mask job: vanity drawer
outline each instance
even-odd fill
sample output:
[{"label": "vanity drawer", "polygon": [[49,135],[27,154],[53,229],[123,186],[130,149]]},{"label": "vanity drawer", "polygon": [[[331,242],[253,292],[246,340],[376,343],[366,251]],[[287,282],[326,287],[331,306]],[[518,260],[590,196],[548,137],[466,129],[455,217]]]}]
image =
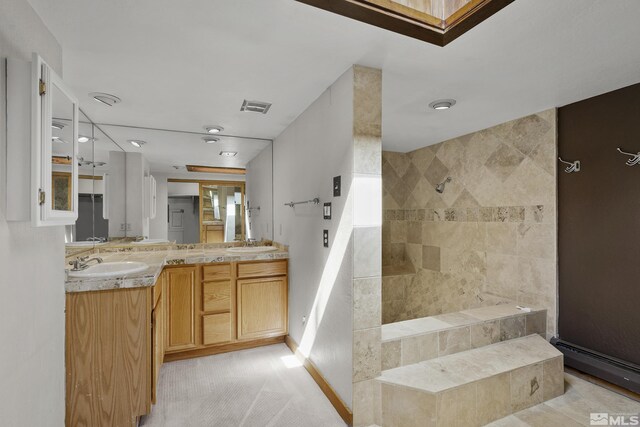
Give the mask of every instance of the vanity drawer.
[{"label": "vanity drawer", "polygon": [[203,283],[203,311],[207,312],[220,311],[229,311],[231,308],[231,281],[220,281],[218,282],[207,282]]},{"label": "vanity drawer", "polygon": [[226,279],[230,278],[231,274],[231,268],[230,264],[213,264],[209,265],[203,265],[203,281],[208,281],[215,280]]},{"label": "vanity drawer", "polygon": [[232,337],[231,330],[231,313],[223,313],[221,314],[203,315],[203,345],[209,345],[231,341]]},{"label": "vanity drawer", "polygon": [[287,275],[287,260],[282,260],[280,261],[259,262],[251,263],[242,263],[238,264],[238,277],[257,277],[276,276]]}]

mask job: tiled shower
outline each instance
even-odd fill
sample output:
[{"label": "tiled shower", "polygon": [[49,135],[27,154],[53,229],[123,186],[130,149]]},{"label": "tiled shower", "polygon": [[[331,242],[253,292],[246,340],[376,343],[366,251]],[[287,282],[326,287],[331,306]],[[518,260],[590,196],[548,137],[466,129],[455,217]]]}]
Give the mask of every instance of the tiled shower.
[{"label": "tiled shower", "polygon": [[[430,316],[511,301],[520,305],[547,309],[547,336],[555,332],[556,271],[556,110],[552,109],[407,153],[383,152],[383,265],[382,320],[387,323]],[[434,187],[448,177],[452,177],[441,194]]]}]

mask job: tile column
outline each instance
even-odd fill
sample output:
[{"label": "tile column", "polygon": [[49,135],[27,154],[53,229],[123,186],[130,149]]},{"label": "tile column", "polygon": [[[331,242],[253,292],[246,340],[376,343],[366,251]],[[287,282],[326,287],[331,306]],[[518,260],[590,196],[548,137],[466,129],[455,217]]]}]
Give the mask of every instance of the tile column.
[{"label": "tile column", "polygon": [[382,74],[381,70],[354,65],[353,133],[354,153],[353,182],[354,208],[353,251],[353,403],[353,426],[366,426],[380,423],[380,386],[373,380],[381,373],[381,288],[382,180],[381,172],[382,114]]}]

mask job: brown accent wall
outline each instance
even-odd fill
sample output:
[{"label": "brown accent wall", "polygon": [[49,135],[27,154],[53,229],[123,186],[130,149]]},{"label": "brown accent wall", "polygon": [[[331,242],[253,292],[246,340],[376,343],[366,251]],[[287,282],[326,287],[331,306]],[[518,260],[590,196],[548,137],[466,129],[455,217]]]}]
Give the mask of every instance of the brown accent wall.
[{"label": "brown accent wall", "polygon": [[[515,301],[522,305],[546,308],[548,312],[548,336],[555,332],[557,279],[556,224],[556,109],[529,116],[408,153],[383,152],[383,260],[382,317],[384,323],[428,316],[508,301]],[[453,177],[442,194],[437,194],[434,187],[448,176]]]},{"label": "brown accent wall", "polygon": [[628,166],[624,164],[629,157],[616,152],[617,146],[628,152],[640,152],[640,84],[629,87],[559,108],[559,155],[565,159],[581,161],[581,172],[568,174],[559,169],[558,175],[559,219],[559,337],[571,343],[640,365],[640,165]]}]

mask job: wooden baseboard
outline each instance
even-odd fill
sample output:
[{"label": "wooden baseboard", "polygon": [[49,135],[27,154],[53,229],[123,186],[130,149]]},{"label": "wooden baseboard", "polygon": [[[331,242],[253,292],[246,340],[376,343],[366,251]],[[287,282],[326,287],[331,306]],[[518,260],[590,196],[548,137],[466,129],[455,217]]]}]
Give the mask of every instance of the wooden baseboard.
[{"label": "wooden baseboard", "polygon": [[353,416],[352,412],[322,375],[312,362],[299,351],[298,350],[298,345],[288,334],[285,338],[285,343],[300,361],[312,377],[329,400],[343,420],[351,427],[353,424]]},{"label": "wooden baseboard", "polygon": [[168,362],[218,354],[240,350],[276,344],[285,342],[285,336],[279,336],[277,337],[245,341],[202,348],[172,353],[166,353],[164,357],[164,362]]}]

